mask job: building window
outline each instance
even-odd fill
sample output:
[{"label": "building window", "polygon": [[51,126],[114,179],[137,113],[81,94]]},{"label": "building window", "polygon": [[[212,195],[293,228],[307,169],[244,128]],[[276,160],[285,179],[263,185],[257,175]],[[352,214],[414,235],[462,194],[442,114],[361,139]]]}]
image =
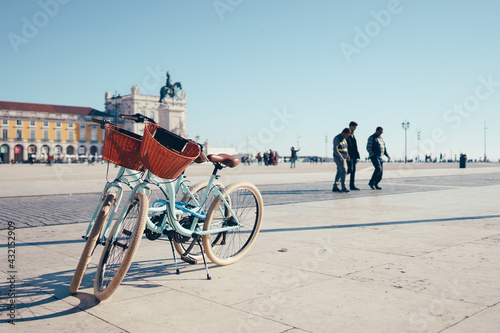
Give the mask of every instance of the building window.
[{"label": "building window", "polygon": [[6,119],[2,119],[2,125],[8,125],[8,120]]},{"label": "building window", "polygon": [[22,130],[18,130],[20,129],[16,130],[16,139],[17,141],[21,141],[22,139]]},{"label": "building window", "polygon": [[47,127],[48,125],[48,121],[44,121],[43,124],[44,127]]},{"label": "building window", "polygon": [[91,127],[91,141],[93,142],[97,142],[97,127]]},{"label": "building window", "polygon": [[49,139],[49,131],[47,130],[43,130],[43,141],[48,141]]},{"label": "building window", "polygon": [[56,122],[56,127],[61,127],[61,122]]},{"label": "building window", "polygon": [[30,121],[30,126],[35,126],[35,121]]},{"label": "building window", "polygon": [[18,125],[22,125],[22,121],[20,120],[16,120],[16,124]]},{"label": "building window", "polygon": [[8,140],[8,129],[3,129],[2,132],[2,139],[4,140]]},{"label": "building window", "polygon": [[71,128],[73,128],[73,123],[68,123],[68,127]]},{"label": "building window", "polygon": [[80,126],[80,140],[81,142],[85,142],[86,140],[86,135],[85,126],[86,125],[82,124]]},{"label": "building window", "polygon": [[56,132],[56,140],[57,142],[61,142],[62,138],[61,131],[59,130],[57,131]]},{"label": "building window", "polygon": [[30,132],[30,141],[35,141],[36,139],[36,131],[35,129],[31,129]]},{"label": "building window", "polygon": [[74,140],[74,133],[73,131],[69,131],[68,134],[68,140],[69,142],[73,142]]},{"label": "building window", "polygon": [[150,113],[150,118],[154,120],[155,118],[155,113],[156,112],[152,111]]}]

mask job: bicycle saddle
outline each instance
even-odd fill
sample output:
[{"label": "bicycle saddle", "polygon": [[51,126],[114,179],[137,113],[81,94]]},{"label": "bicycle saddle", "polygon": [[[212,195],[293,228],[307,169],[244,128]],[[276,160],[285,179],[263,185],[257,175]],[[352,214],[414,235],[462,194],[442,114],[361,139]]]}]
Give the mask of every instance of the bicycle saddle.
[{"label": "bicycle saddle", "polygon": [[217,162],[222,164],[228,167],[233,168],[239,164],[240,160],[237,158],[231,155],[222,153],[223,154],[209,154],[207,157],[209,161],[213,162]]}]

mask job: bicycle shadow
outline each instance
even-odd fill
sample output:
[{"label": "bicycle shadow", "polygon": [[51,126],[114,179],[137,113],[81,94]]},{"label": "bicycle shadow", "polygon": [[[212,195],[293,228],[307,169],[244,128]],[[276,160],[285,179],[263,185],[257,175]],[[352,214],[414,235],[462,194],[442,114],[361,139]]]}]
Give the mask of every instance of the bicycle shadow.
[{"label": "bicycle shadow", "polygon": [[[0,324],[9,322],[9,315],[11,299],[15,301],[15,323],[28,322],[73,315],[87,310],[99,305],[100,301],[91,293],[87,292],[88,289],[93,290],[96,267],[89,267],[82,280],[79,293],[71,294],[69,288],[74,270],[68,270],[55,272],[21,280],[15,282],[15,290],[10,289],[12,284],[8,281],[0,283]],[[180,275],[176,274],[176,268],[173,259],[157,259],[155,260],[146,260],[133,262],[122,283],[133,288],[158,288],[163,286],[147,279],[151,279],[161,275],[168,282],[191,280],[201,280],[206,278],[204,264],[190,265],[181,261],[178,265],[181,272]],[[14,291],[15,297],[10,296]]]},{"label": "bicycle shadow", "polygon": [[[69,285],[71,281],[73,270],[68,270],[43,275],[14,282],[15,290],[13,290],[10,282],[6,282],[0,283],[0,301],[1,305],[0,312],[6,314],[0,319],[0,323],[7,323],[10,319],[8,315],[12,306],[11,300],[14,300],[15,308],[15,323],[54,318],[74,314],[95,307],[99,302],[92,294],[84,293],[79,293],[73,297],[69,291]],[[12,293],[16,293],[13,298]]]}]

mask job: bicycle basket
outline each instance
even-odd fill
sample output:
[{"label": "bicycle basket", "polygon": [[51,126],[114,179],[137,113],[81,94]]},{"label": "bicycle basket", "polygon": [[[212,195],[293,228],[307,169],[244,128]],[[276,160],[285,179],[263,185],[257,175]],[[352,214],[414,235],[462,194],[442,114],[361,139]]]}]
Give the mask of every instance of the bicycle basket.
[{"label": "bicycle basket", "polygon": [[104,145],[102,153],[102,157],[106,160],[117,165],[130,169],[138,171],[143,171],[145,168],[140,159],[139,155],[142,138],[141,136],[129,131],[120,128],[111,124],[105,124],[105,134]]},{"label": "bicycle basket", "polygon": [[157,176],[166,179],[176,179],[200,154],[200,147],[192,141],[187,140],[152,123],[148,122],[145,126],[144,133],[140,151],[140,155],[142,162],[148,170]]}]

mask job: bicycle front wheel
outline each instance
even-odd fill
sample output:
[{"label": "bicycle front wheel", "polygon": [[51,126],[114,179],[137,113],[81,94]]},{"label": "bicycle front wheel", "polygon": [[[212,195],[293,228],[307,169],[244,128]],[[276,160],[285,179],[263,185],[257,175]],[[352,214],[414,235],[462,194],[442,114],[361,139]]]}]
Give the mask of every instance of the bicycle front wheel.
[{"label": "bicycle front wheel", "polygon": [[101,234],[102,229],[116,203],[117,192],[109,191],[102,202],[92,227],[88,236],[79,261],[75,270],[70,286],[70,293],[76,293],[80,285],[96,247]]},{"label": "bicycle front wheel", "polygon": [[253,244],[260,229],[262,220],[263,208],[263,202],[261,194],[255,185],[247,182],[239,182],[228,185],[225,189],[224,196],[229,205],[225,204],[220,196],[213,202],[208,212],[204,225],[204,230],[211,230],[229,227],[238,226],[238,228],[203,236],[203,248],[209,259],[214,263],[220,265],[229,265],[239,260],[246,254]]},{"label": "bicycle front wheel", "polygon": [[123,220],[118,219],[114,226],[101,257],[96,275],[94,286],[94,293],[97,298],[102,301],[110,297],[121,283],[131,264],[134,256],[138,248],[145,228],[148,209],[148,197],[143,193],[139,193],[134,196],[129,205]]}]

